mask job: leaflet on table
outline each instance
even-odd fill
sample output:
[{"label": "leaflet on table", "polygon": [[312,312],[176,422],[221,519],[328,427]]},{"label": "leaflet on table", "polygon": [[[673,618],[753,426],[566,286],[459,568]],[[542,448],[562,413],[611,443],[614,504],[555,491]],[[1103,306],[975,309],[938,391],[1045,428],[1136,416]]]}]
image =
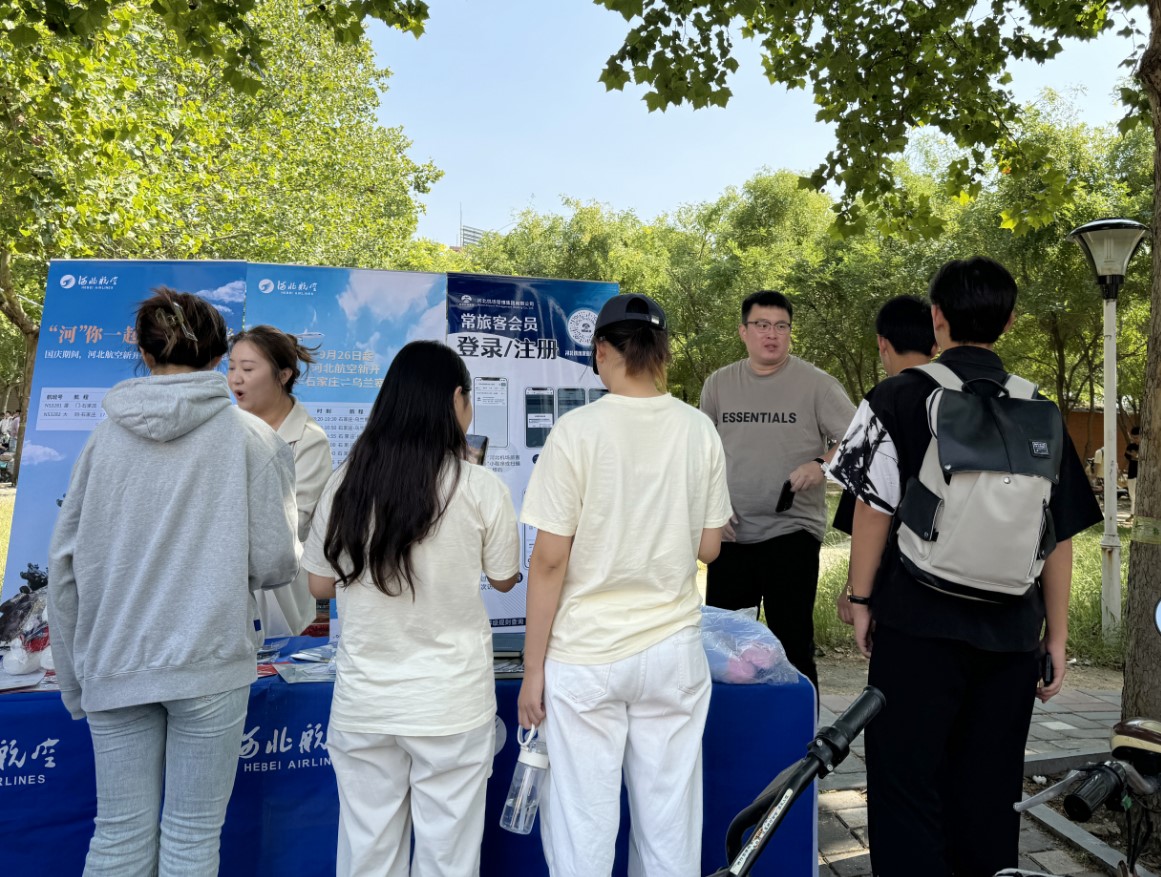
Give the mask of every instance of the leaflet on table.
[{"label": "leaflet on table", "polygon": [[21,462],[20,483],[14,511],[9,552],[0,598],[7,599],[17,593],[30,564],[47,571],[48,545],[74,463],[92,431],[106,417],[100,404],[106,392],[120,381],[146,374],[139,360],[134,327],[136,308],[158,285],[193,292],[212,302],[222,312],[231,333],[241,329],[246,290],[246,265],[242,262],[56,260],[50,264]]},{"label": "leaflet on table", "polygon": [[[486,465],[504,479],[519,513],[531,471],[554,424],[570,411],[597,400],[605,390],[590,366],[592,333],[600,306],[618,290],[614,283],[449,274],[447,292],[448,343],[463,357],[472,376],[473,432],[489,436]],[[522,629],[525,622],[526,575],[536,530],[521,524],[520,581],[508,594],[499,593],[482,580],[483,597],[493,628]]]},{"label": "leaflet on table", "polygon": [[27,673],[13,674],[6,672],[0,664],[0,692],[24,690],[38,686],[45,679],[46,671],[42,669]]},{"label": "leaflet on table", "polygon": [[289,663],[278,663],[273,665],[274,669],[281,678],[288,683],[334,682],[336,677],[336,668],[332,662],[320,663],[299,664]]},{"label": "leaflet on table", "polygon": [[306,347],[313,348],[316,361],[296,384],[294,393],[329,437],[335,467],[343,462],[363,428],[395,352],[408,342],[422,339],[443,341],[446,329],[445,305],[448,276],[442,274],[265,264],[253,263],[248,266],[247,328],[266,323],[297,336]]},{"label": "leaflet on table", "polygon": [[522,658],[501,658],[494,660],[493,674],[496,679],[522,679],[524,675],[524,664]]}]

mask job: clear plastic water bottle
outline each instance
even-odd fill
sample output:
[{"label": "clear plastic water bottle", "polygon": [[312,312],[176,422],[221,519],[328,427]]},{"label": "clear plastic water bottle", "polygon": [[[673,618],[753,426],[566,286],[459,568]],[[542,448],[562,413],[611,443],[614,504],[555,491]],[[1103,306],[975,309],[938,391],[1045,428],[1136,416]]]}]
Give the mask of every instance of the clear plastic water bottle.
[{"label": "clear plastic water bottle", "polygon": [[516,738],[521,749],[500,820],[500,827],[515,833],[526,835],[532,830],[538,808],[541,792],[548,772],[549,760],[545,743],[537,737],[537,730],[535,726],[529,731],[519,727]]},{"label": "clear plastic water bottle", "polygon": [[341,634],[341,619],[338,612],[338,601],[336,597],[329,600],[329,643],[334,644],[338,644]]}]

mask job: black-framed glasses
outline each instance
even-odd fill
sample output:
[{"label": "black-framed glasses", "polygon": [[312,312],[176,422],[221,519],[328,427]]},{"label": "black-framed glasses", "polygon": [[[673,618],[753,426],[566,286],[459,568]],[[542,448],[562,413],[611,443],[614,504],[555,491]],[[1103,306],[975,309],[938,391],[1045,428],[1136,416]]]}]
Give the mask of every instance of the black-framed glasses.
[{"label": "black-framed glasses", "polygon": [[766,320],[757,320],[753,321],[745,321],[746,327],[753,327],[760,334],[768,334],[772,332],[783,335],[789,333],[791,329],[791,323],[785,321],[773,322]]}]

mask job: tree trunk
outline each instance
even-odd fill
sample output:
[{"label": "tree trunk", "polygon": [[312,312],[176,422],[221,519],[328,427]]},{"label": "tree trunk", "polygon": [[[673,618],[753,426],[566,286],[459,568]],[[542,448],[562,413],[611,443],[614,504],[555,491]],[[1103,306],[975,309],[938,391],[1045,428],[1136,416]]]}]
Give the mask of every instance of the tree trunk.
[{"label": "tree trunk", "polygon": [[14,462],[12,475],[14,483],[19,479],[22,455],[24,448],[24,438],[30,418],[30,396],[39,336],[39,326],[33,334],[25,334],[25,360],[22,389],[20,395],[20,427],[16,438],[16,454]]},{"label": "tree trunk", "polygon": [[[1161,159],[1161,0],[1148,0],[1151,28],[1150,43],[1142,58],[1138,74],[1150,102],[1154,139],[1154,197],[1151,236],[1155,263],[1151,286],[1151,308],[1141,421],[1140,458],[1136,512],[1139,518],[1161,518],[1161,453],[1154,453],[1161,438],[1161,334],[1161,271],[1155,262],[1161,251]],[[1161,597],[1161,544],[1133,541],[1130,553],[1128,588],[1124,626],[1126,637],[1126,662],[1122,713],[1124,717],[1143,716],[1161,720],[1161,633],[1155,628],[1154,611]]]},{"label": "tree trunk", "polygon": [[40,328],[40,324],[30,319],[23,309],[13,281],[11,266],[11,253],[6,249],[0,249],[0,314],[8,318],[24,335],[26,352],[22,392],[20,399],[20,430],[16,438],[17,448],[13,471],[14,481],[18,478],[21,458],[24,444],[23,439],[27,427],[30,392]]}]

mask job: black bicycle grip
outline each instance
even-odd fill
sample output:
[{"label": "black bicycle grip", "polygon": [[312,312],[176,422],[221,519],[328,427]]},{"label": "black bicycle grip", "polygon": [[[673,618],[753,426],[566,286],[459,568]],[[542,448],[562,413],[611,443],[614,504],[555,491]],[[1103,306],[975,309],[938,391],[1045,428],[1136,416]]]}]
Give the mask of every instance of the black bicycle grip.
[{"label": "black bicycle grip", "polygon": [[881,710],[885,704],[885,698],[881,691],[871,686],[867,686],[864,690],[852,703],[835,721],[832,726],[843,734],[848,742],[855,740],[865,727]]},{"label": "black bicycle grip", "polygon": [[1076,789],[1065,797],[1063,805],[1067,815],[1072,819],[1079,822],[1087,822],[1102,804],[1121,789],[1123,785],[1123,777],[1112,767],[1107,763],[1096,766],[1080,784]]}]

